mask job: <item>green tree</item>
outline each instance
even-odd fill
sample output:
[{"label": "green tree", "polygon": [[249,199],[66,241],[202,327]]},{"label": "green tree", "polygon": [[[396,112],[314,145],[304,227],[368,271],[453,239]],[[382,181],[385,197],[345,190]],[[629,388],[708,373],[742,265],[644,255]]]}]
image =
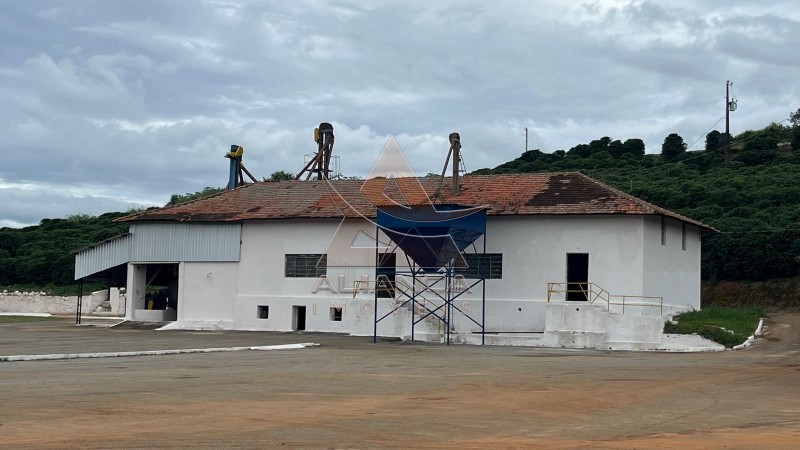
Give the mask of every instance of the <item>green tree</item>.
[{"label": "green tree", "polygon": [[15,259],[7,250],[0,249],[0,285],[10,285],[16,283],[16,268]]},{"label": "green tree", "polygon": [[789,118],[791,127],[800,127],[800,108],[799,108],[794,112],[790,113],[790,117]]},{"label": "green tree", "polygon": [[640,157],[644,156],[645,152],[645,144],[643,140],[636,138],[628,139],[623,143],[623,152],[626,154],[630,154],[635,156]]},{"label": "green tree", "polygon": [[42,287],[49,285],[63,286],[73,284],[74,268],[74,251],[94,243],[122,233],[128,228],[127,224],[113,222],[125,213],[107,213],[100,216],[77,215],[62,219],[43,219],[39,225],[17,229],[9,228],[0,228],[0,285],[6,286],[18,284],[34,285]]},{"label": "green tree", "polygon": [[296,175],[283,170],[279,170],[272,173],[269,179],[265,179],[264,181],[290,181],[296,179]]},{"label": "green tree", "polygon": [[772,123],[761,130],[750,130],[736,137],[736,142],[743,148],[741,153],[735,160],[745,164],[754,166],[763,164],[767,162],[775,160],[779,156],[777,148],[778,143],[790,138],[789,130],[780,124],[776,123]]},{"label": "green tree", "polygon": [[206,187],[203,190],[192,193],[180,194],[175,194],[171,195],[169,202],[164,206],[172,206],[184,203],[217,194],[222,192],[226,189],[222,188]]},{"label": "green tree", "polygon": [[790,114],[791,134],[791,143],[793,151],[796,153],[800,152],[800,107],[798,110]]},{"label": "green tree", "polygon": [[720,132],[716,130],[712,130],[706,135],[705,144],[705,152],[717,152],[720,148],[721,136]]},{"label": "green tree", "polygon": [[581,158],[585,158],[591,156],[591,150],[588,144],[580,144],[573,147],[568,150],[567,154],[576,156]]},{"label": "green tree", "polygon": [[611,137],[605,136],[597,140],[594,140],[589,143],[589,150],[590,156],[604,151],[608,151],[610,145],[612,141]]},{"label": "green tree", "polygon": [[685,153],[687,146],[682,137],[676,133],[671,133],[666,137],[662,146],[662,150],[661,154],[664,159],[671,161]]},{"label": "green tree", "polygon": [[617,158],[621,157],[624,153],[625,148],[623,143],[619,140],[613,140],[608,146],[607,151],[611,154],[613,158]]}]

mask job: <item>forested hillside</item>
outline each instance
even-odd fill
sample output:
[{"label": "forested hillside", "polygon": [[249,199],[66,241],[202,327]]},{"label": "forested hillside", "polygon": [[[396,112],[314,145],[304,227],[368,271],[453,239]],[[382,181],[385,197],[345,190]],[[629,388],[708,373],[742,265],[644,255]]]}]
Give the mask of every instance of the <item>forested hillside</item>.
[{"label": "forested hillside", "polygon": [[[128,224],[112,222],[117,218],[132,212],[110,212],[98,216],[78,215],[70,216],[64,219],[43,219],[39,225],[22,228],[0,228],[0,289],[43,290],[54,293],[65,294],[77,292],[77,287],[73,280],[74,274],[74,251],[128,231]],[[182,194],[173,194],[166,206],[176,205],[223,192],[224,188],[207,187],[198,192]],[[269,180],[295,179],[293,175],[283,171],[273,172]]]},{"label": "forested hillside", "polygon": [[[733,138],[729,166],[725,164],[723,139],[718,131],[707,134],[704,151],[686,152],[686,142],[675,133],[665,137],[660,154],[645,154],[645,145],[640,139],[614,140],[608,137],[552,153],[530,150],[513,160],[491,169],[483,169],[473,172],[477,174],[568,171],[579,171],[653,203],[702,221],[718,229],[721,233],[709,233],[703,240],[703,278],[713,280],[763,280],[800,275],[800,152],[790,148],[800,149],[800,109],[791,117],[790,126],[772,124],[761,130],[748,131]],[[39,225],[18,229],[0,228],[0,288],[18,285],[63,286],[72,283],[75,250],[126,231],[128,225],[111,222],[125,213],[114,212],[95,217],[79,215],[61,219],[44,219]],[[219,192],[218,188],[206,188],[200,192],[173,195],[168,206]],[[792,146],[778,144],[792,142]]]},{"label": "forested hillside", "polygon": [[76,215],[61,219],[43,219],[39,225],[16,229],[12,228],[0,228],[0,287],[21,285],[43,287],[61,286],[73,283],[74,269],[74,251],[100,241],[127,231],[127,224],[111,222],[125,213],[113,212],[98,216]]},{"label": "forested hillside", "polygon": [[688,152],[682,138],[674,133],[666,137],[660,155],[644,155],[644,145],[637,139],[622,141],[606,137],[562,151],[547,154],[536,150],[527,151],[517,158],[494,168],[477,170],[476,174],[568,171],[579,171],[650,202],[702,221],[718,229],[721,233],[709,233],[703,240],[703,279],[720,280],[725,279],[760,280],[798,275],[800,266],[800,151],[792,151],[790,146],[778,144],[792,142],[795,148],[800,148],[800,110],[792,116],[792,127],[772,124],[761,130],[747,131],[733,139],[730,165],[726,167],[723,147],[720,143],[720,133],[715,131],[708,134],[704,151]]}]

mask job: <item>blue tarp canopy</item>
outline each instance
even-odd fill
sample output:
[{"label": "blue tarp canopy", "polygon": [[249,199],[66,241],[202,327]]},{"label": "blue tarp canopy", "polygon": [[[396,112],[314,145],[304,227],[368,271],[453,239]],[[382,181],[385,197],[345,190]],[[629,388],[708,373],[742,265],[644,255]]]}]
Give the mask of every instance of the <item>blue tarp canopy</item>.
[{"label": "blue tarp canopy", "polygon": [[377,212],[377,223],[380,228],[419,267],[426,271],[436,271],[452,262],[457,266],[463,265],[463,259],[458,256],[465,249],[486,232],[486,213],[485,209],[453,204],[417,206],[409,208],[400,206],[379,208]]}]

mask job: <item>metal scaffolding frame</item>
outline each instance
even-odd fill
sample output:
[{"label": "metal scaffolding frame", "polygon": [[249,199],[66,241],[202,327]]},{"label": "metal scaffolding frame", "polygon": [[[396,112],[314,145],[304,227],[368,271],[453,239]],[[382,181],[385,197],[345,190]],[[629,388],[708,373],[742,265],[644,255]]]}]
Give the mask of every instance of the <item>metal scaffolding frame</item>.
[{"label": "metal scaffolding frame", "polygon": [[[378,323],[397,313],[399,309],[411,303],[411,341],[415,340],[415,326],[432,315],[445,326],[445,344],[450,346],[453,321],[457,312],[480,328],[481,336],[481,345],[485,345],[486,293],[487,266],[486,251],[486,232],[481,233],[483,242],[482,251],[478,251],[474,239],[469,245],[473,250],[472,254],[480,257],[479,278],[472,278],[467,288],[457,293],[453,292],[453,280],[456,274],[455,258],[450,259],[445,266],[434,271],[438,279],[429,285],[422,283],[422,290],[417,290],[419,276],[430,275],[432,267],[422,268],[404,252],[409,270],[394,270],[395,275],[411,276],[411,290],[399,288],[398,283],[386,279],[378,262],[380,257],[388,253],[380,253],[378,244],[380,241],[381,225],[376,228],[375,253],[375,284],[373,302],[373,342],[378,343]],[[480,323],[455,304],[456,299],[480,284],[481,286],[481,318]],[[394,304],[386,314],[379,314],[379,300],[383,298],[379,296],[382,290],[388,290],[393,293],[391,299]],[[432,293],[442,304],[436,307],[429,307],[427,299],[423,294]],[[443,294],[433,289],[441,283],[445,284]],[[402,247],[398,245],[392,249],[391,253]],[[419,319],[417,315],[417,308],[421,310]]]}]

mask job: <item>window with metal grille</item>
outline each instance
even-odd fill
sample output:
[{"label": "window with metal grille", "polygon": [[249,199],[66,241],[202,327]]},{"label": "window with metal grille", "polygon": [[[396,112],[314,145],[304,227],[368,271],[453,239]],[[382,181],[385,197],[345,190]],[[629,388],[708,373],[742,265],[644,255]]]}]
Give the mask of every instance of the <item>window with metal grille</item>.
[{"label": "window with metal grille", "polygon": [[315,278],[326,275],[327,271],[327,255],[323,254],[285,254],[285,277],[290,278]]},{"label": "window with metal grille", "polygon": [[460,275],[466,278],[471,278],[502,279],[502,253],[487,253],[484,258],[483,254],[463,254],[467,267],[457,267],[454,271],[455,275]]}]

